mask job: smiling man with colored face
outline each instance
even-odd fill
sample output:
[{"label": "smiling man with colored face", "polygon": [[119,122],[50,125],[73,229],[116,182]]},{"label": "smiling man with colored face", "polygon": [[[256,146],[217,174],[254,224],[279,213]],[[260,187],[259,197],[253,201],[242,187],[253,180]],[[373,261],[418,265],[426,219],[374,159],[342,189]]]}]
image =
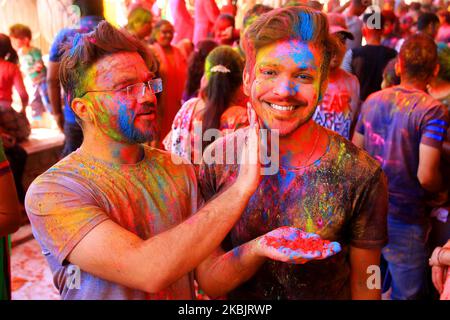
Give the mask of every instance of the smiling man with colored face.
[{"label": "smiling man with colored face", "polygon": [[[244,88],[258,117],[261,128],[279,132],[279,141],[269,140],[270,145],[277,144],[280,160],[278,173],[264,176],[240,218],[222,245],[224,252],[235,247],[233,257],[242,272],[249,272],[248,281],[241,286],[231,282],[222,285],[223,291],[231,290],[229,298],[241,299],[380,299],[380,288],[369,281],[369,267],[379,265],[380,251],[387,240],[386,230],[387,190],[386,179],[378,163],[345,138],[315,123],[312,117],[326,87],[330,60],[335,49],[335,40],[329,35],[327,20],[324,14],[305,7],[290,7],[274,10],[265,14],[253,23],[245,33],[244,46],[247,59],[244,74]],[[340,242],[342,249],[338,254],[316,261],[289,264],[274,260],[258,261],[249,259],[248,242],[272,230],[284,226],[293,227],[320,235],[323,239]],[[239,168],[237,164],[203,163],[200,169],[200,188],[205,199],[210,199],[224,191],[236,179]],[[239,131],[213,143],[206,151],[226,149],[239,133]]]}]

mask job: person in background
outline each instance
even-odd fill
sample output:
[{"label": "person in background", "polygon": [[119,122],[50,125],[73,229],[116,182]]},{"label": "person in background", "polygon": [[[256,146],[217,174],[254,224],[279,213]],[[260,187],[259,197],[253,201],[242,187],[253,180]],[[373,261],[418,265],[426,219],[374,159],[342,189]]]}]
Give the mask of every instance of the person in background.
[{"label": "person in background", "polygon": [[[416,25],[418,30],[410,34],[416,33],[420,33],[425,34],[430,37],[436,41],[436,37],[439,29],[440,21],[437,15],[433,13],[428,12],[426,13],[422,13],[418,16]],[[398,41],[395,48],[398,53],[407,37],[404,37]]]},{"label": "person in background", "polygon": [[196,47],[198,42],[210,37],[213,34],[210,34],[213,30],[214,25],[220,13],[220,11],[215,1],[216,0],[196,0],[194,3],[194,29],[193,42]]},{"label": "person in background", "polygon": [[395,66],[397,62],[397,58],[394,58],[389,61],[385,68],[383,72],[383,80],[381,85],[381,89],[386,89],[400,84],[400,78],[396,73]]},{"label": "person in background", "polygon": [[83,136],[82,131],[79,125],[76,121],[75,115],[67,101],[67,95],[64,93],[64,106],[61,102],[61,88],[59,74],[60,61],[63,54],[65,45],[72,42],[74,37],[78,33],[86,33],[91,31],[104,19],[103,14],[103,0],[74,0],[73,4],[79,6],[81,13],[79,28],[72,28],[62,29],[56,36],[50,49],[48,70],[47,77],[48,91],[55,118],[60,129],[64,132],[65,138],[64,147],[62,153],[62,157],[66,156],[78,148],[79,148],[83,140]]},{"label": "person in background", "polygon": [[347,39],[347,49],[359,48],[362,44],[362,39],[363,35],[362,33],[363,25],[363,21],[359,18],[365,11],[367,7],[371,2],[371,0],[350,0],[351,2],[348,8],[343,12],[345,16],[347,26],[349,30],[354,36],[354,40]]},{"label": "person in background", "polygon": [[179,44],[179,42],[186,39],[193,43],[194,21],[191,15],[187,9],[185,0],[170,0],[169,5],[172,13],[176,13],[176,17],[174,20],[174,30],[175,30],[173,42],[175,44]]},{"label": "person in background", "polygon": [[[31,128],[26,115],[25,109],[28,104],[28,95],[26,91],[18,64],[18,56],[11,44],[9,37],[0,33],[0,132],[5,139],[9,142],[5,144],[5,152],[11,166],[16,186],[17,193],[20,201],[23,202],[25,194],[22,184],[22,178],[27,158],[27,154],[19,143],[25,141],[29,136],[31,132]],[[13,87],[18,93],[22,102],[21,112],[16,112],[12,105],[12,101]]]},{"label": "person in background", "polygon": [[438,15],[440,21],[440,25],[436,39],[437,42],[441,42],[446,43],[449,47],[450,43],[450,12],[444,9],[439,11],[438,11],[437,15]]},{"label": "person in background", "polygon": [[403,15],[405,16],[400,16],[399,20],[399,24],[400,34],[402,38],[402,39],[406,39],[406,38],[414,33],[417,28],[414,21],[413,17],[409,15]]},{"label": "person in background", "polygon": [[30,104],[33,111],[33,117],[40,117],[45,110],[50,114],[53,113],[48,94],[47,84],[46,80],[47,72],[46,68],[42,59],[42,54],[40,49],[31,46],[32,34],[31,29],[27,26],[20,24],[14,24],[9,30],[11,42],[18,52],[21,67],[22,67],[24,75],[29,78],[33,86],[33,98]]},{"label": "person in background", "polygon": [[[360,84],[360,98],[362,102],[372,93],[380,90],[381,88],[383,70],[389,61],[396,57],[397,53],[395,50],[381,45],[381,41],[383,30],[382,28],[375,28],[369,24],[373,13],[367,13],[363,16],[364,26],[362,31],[367,44],[361,47],[348,50],[345,55],[342,65],[343,69],[357,76]],[[382,27],[384,24],[384,20],[382,15],[380,18]]]},{"label": "person in background", "polygon": [[[0,34],[0,127],[5,131],[12,136],[19,142],[26,140],[30,134],[30,127],[26,115],[26,109],[29,99],[18,63],[19,61],[17,53],[12,46],[9,37],[3,34]],[[13,98],[13,87],[18,92],[21,102],[21,109],[20,113],[16,112],[12,106]]]},{"label": "person in background", "polygon": [[419,33],[423,33],[429,36],[434,40],[436,40],[436,37],[439,29],[440,23],[440,21],[437,15],[433,13],[429,12],[425,13],[423,13],[418,17],[417,28],[417,29]]},{"label": "person in background", "polygon": [[430,83],[427,89],[428,93],[434,98],[440,101],[450,110],[450,48],[446,47],[438,48],[438,59],[440,68],[438,74]]},{"label": "person in background", "polygon": [[226,4],[221,7],[220,9],[220,13],[223,14],[228,14],[234,17],[235,17],[237,13],[237,9],[236,4],[237,0],[226,0]]},{"label": "person in background", "polygon": [[11,280],[9,267],[10,245],[8,235],[14,233],[20,227],[20,214],[19,203],[15,188],[13,176],[3,149],[3,139],[7,143],[9,143],[7,138],[0,133],[0,188],[1,192],[0,203],[0,300],[11,300]]},{"label": "person in background", "polygon": [[237,46],[236,50],[240,53],[243,59],[245,59],[245,55],[244,51],[242,47],[242,41],[244,37],[245,32],[248,28],[259,16],[272,10],[274,8],[261,4],[255,4],[254,6],[250,7],[250,9],[246,11],[243,17],[242,26],[240,30],[240,35],[239,46]]},{"label": "person in background", "polygon": [[[198,97],[190,99],[185,103],[177,114],[173,123],[171,131],[164,141],[165,149],[179,156],[189,159],[192,163],[199,164],[202,154],[201,150],[197,150],[194,146],[202,146],[203,151],[207,145],[202,139],[204,132],[209,129],[218,129],[226,134],[248,125],[247,108],[243,105],[236,103],[242,92],[242,74],[244,62],[238,53],[228,46],[219,46],[210,52],[206,59],[205,66],[205,72],[201,89]],[[195,131],[196,124],[201,126],[199,131]],[[197,138],[200,142],[196,143]]]},{"label": "person in background", "polygon": [[383,17],[383,21],[384,23],[383,28],[382,45],[390,48],[395,49],[397,43],[400,39],[399,30],[399,21],[397,17],[394,12],[395,11],[389,10],[384,10],[380,13]]},{"label": "person in background", "polygon": [[204,71],[205,62],[206,58],[211,51],[219,45],[214,40],[204,40],[199,42],[196,49],[190,57],[188,61],[187,78],[186,85],[183,94],[183,104],[190,99],[198,96],[200,87],[201,78],[203,77]]},{"label": "person in background", "polygon": [[228,14],[220,14],[217,19],[214,25],[214,40],[220,45],[227,45],[232,46],[235,40],[234,36],[235,32],[234,26],[235,22],[234,17]]},{"label": "person in background", "polygon": [[448,240],[445,245],[436,247],[433,252],[429,260],[429,264],[432,268],[432,280],[434,285],[436,289],[440,295],[440,300],[450,300],[450,273],[449,269],[450,265],[450,240]]},{"label": "person in background", "polygon": [[128,18],[126,26],[124,28],[131,34],[135,36],[139,39],[144,41],[152,34],[152,30],[153,18],[152,13],[147,8],[138,6],[133,6],[128,14]]},{"label": "person in background", "polygon": [[330,31],[330,33],[336,36],[340,42],[344,44],[344,49],[347,50],[346,43],[347,40],[353,40],[354,38],[353,34],[348,30],[345,19],[344,15],[337,13],[332,12],[327,14],[327,18],[329,23]]},{"label": "person in background", "polygon": [[378,160],[388,178],[389,194],[388,231],[389,242],[382,252],[388,264],[388,274],[391,278],[391,300],[422,299],[427,293],[426,277],[428,252],[427,243],[430,224],[430,209],[428,203],[431,194],[435,194],[444,190],[440,168],[442,144],[446,137],[449,121],[447,108],[426,93],[426,87],[437,74],[439,68],[436,43],[426,34],[416,34],[407,39],[401,49],[395,71],[400,75],[401,82],[399,86],[395,86],[372,94],[363,104],[353,140],[357,146],[366,150],[373,158]]},{"label": "person in background", "polygon": [[[330,26],[330,33],[335,36],[336,45],[336,49],[332,56],[330,63],[328,81],[328,85],[321,101],[318,105],[313,117],[314,121],[322,126],[335,132],[350,140],[353,134],[353,130],[359,113],[360,102],[359,97],[360,84],[356,76],[347,72],[340,67],[342,61],[345,53],[345,43],[341,42],[340,38],[334,32],[336,29]],[[344,30],[338,29],[338,32],[345,32]]]},{"label": "person in background", "polygon": [[161,146],[162,139],[168,134],[175,116],[181,106],[182,97],[187,77],[187,63],[185,57],[179,49],[171,44],[174,33],[174,29],[171,23],[166,20],[160,20],[155,24],[152,37],[154,41],[152,48],[159,63],[159,74],[162,80],[164,90],[161,94],[160,101],[158,104],[158,120],[160,127],[159,136],[155,139],[156,146]]}]

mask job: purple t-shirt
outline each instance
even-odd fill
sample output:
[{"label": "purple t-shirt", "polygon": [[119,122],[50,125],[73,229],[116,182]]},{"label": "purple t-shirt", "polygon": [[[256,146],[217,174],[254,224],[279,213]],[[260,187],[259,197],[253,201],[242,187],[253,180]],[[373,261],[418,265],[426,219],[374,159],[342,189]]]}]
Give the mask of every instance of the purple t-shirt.
[{"label": "purple t-shirt", "polygon": [[381,163],[382,167],[388,178],[389,186],[389,214],[407,223],[420,224],[425,222],[427,217],[426,196],[426,190],[421,187],[417,177],[417,173],[419,162],[419,145],[423,144],[440,149],[445,138],[449,121],[447,110],[441,103],[422,91],[404,88],[397,86],[371,94],[363,105],[359,119],[355,130],[364,136],[364,149]]}]

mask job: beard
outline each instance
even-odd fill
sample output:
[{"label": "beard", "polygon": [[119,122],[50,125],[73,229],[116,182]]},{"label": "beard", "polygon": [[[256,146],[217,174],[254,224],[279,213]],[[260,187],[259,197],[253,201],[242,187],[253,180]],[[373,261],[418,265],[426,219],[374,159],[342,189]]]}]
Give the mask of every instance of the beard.
[{"label": "beard", "polygon": [[131,120],[127,119],[122,119],[121,120],[119,116],[119,128],[122,135],[125,140],[132,143],[141,143],[150,142],[157,139],[159,131],[159,127],[158,123],[155,118],[147,128],[143,129],[137,128],[134,124],[134,119]]}]

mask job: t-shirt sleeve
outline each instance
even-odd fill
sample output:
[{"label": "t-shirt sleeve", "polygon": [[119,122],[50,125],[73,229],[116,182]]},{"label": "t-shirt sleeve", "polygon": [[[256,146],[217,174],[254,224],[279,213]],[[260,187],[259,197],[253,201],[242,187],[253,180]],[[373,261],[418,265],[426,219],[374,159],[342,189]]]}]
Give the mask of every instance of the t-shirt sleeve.
[{"label": "t-shirt sleeve", "polygon": [[58,33],[53,42],[50,49],[49,54],[49,61],[54,62],[60,62],[63,53],[62,46],[67,35],[67,30],[63,29]]},{"label": "t-shirt sleeve", "polygon": [[422,120],[421,127],[421,143],[429,146],[437,148],[441,148],[442,144],[446,137],[448,126],[449,128],[449,117],[448,113],[446,109],[443,105],[438,105],[429,109],[425,115]]},{"label": "t-shirt sleeve", "polygon": [[26,210],[35,234],[41,243],[58,261],[62,265],[69,254],[84,237],[94,228],[102,222],[109,219],[105,212],[100,208],[94,198],[95,193],[80,181],[75,180],[75,178],[58,175],[49,175],[38,178],[30,187],[27,193],[25,201]]},{"label": "t-shirt sleeve", "polygon": [[366,249],[381,248],[387,244],[387,221],[388,195],[387,178],[380,167],[376,172],[371,180],[365,186],[356,205],[355,212],[350,222],[351,224],[350,244],[355,247]]}]

